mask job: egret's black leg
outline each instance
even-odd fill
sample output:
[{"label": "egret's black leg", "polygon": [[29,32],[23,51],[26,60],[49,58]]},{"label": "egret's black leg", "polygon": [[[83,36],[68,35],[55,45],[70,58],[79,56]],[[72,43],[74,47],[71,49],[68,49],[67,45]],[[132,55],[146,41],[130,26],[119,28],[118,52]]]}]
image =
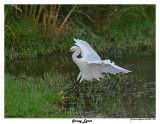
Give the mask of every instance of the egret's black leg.
[{"label": "egret's black leg", "polygon": [[78,84],[78,80],[76,80],[72,87],[67,89],[60,92],[59,95],[64,93],[65,92],[69,90],[72,90],[66,94],[63,98],[64,98],[70,94],[74,91],[75,91],[75,90],[78,86],[79,82]]},{"label": "egret's black leg", "polygon": [[[69,95],[70,94],[75,91],[75,90],[78,86],[79,83],[75,83],[74,86],[71,91],[64,96],[65,97]],[[77,85],[76,86],[76,84],[77,84]]]},{"label": "egret's black leg", "polygon": [[72,87],[65,90],[63,92],[70,90],[74,88],[78,81],[77,79]]}]

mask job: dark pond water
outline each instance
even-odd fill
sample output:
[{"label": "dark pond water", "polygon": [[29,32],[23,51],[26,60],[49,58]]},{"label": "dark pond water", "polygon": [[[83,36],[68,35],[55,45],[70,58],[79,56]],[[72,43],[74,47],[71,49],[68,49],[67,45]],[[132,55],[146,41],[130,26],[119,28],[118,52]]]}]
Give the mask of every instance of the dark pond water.
[{"label": "dark pond water", "polygon": [[[131,75],[140,75],[143,80],[143,84],[140,86],[146,89],[141,92],[137,93],[138,88],[136,84],[131,85],[129,89],[125,85],[129,84],[124,84],[120,90],[112,85],[105,83],[101,85],[101,84],[95,86],[91,84],[82,84],[85,85],[81,87],[81,94],[79,94],[78,99],[74,100],[72,99],[68,99],[68,103],[67,107],[73,107],[77,109],[75,113],[79,112],[80,117],[117,117],[155,117],[155,70],[155,55],[154,51],[151,55],[136,55],[136,54],[124,57],[109,57],[104,54],[100,54],[102,60],[108,58],[113,61],[118,65],[122,67],[132,71]],[[70,54],[66,55],[62,54],[60,55],[55,55],[36,59],[27,61],[6,62],[5,67],[5,73],[9,73],[15,76],[21,73],[25,73],[29,76],[32,75],[39,76],[43,76],[44,72],[49,72],[53,67],[56,72],[70,73],[74,74],[73,78],[77,78],[79,70],[73,61]],[[119,108],[117,111],[113,111],[114,115],[109,114],[107,109],[102,106],[110,106],[108,101],[112,99],[107,96],[116,96],[116,94],[124,97],[119,104],[127,101],[127,105],[129,100],[131,96],[133,100],[129,108],[123,107]],[[136,95],[141,93],[145,95],[143,97],[139,97]],[[112,104],[112,109],[114,108],[114,103],[110,103]],[[79,102],[82,100],[83,105]],[[94,97],[96,99],[90,99]],[[131,116],[128,114],[132,113]],[[95,103],[97,104],[92,104]]]},{"label": "dark pond water", "polygon": [[[6,62],[5,67],[5,72],[16,76],[17,75],[21,73],[26,73],[28,76],[32,75],[41,76],[46,72],[50,71],[53,67],[55,71],[59,72],[76,73],[75,77],[75,79],[79,72],[78,66],[77,68],[76,64],[72,61],[72,59],[71,55],[67,54],[68,55],[59,54],[61,55],[55,55],[47,57],[40,58],[32,60],[10,62]],[[132,55],[125,57],[108,57],[108,56],[104,54],[100,54],[102,60],[107,59],[109,58],[110,60],[115,62],[115,64],[132,71],[133,74],[140,74],[145,81],[150,82],[155,82],[155,53],[151,53],[153,54],[146,56],[136,55]]]}]

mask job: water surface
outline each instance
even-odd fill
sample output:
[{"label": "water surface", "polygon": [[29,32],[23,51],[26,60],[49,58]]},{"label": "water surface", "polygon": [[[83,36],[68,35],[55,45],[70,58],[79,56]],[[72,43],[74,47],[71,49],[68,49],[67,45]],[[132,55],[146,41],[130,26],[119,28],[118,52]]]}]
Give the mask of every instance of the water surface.
[{"label": "water surface", "polygon": [[[77,66],[73,61],[71,57],[71,54],[63,55],[65,54],[59,54],[57,55],[49,56],[47,57],[39,58],[32,60],[20,61],[10,62],[6,62],[5,68],[5,72],[9,73],[16,76],[17,75],[21,73],[26,73],[28,76],[33,75],[39,76],[43,76],[44,72],[46,72],[50,71],[53,67],[56,72],[58,72],[71,73],[75,73],[75,79],[77,74],[78,76],[79,70]],[[142,75],[142,79],[143,78],[148,82],[155,82],[155,55],[153,52],[151,55],[147,56],[136,55],[132,55],[124,57],[108,57],[108,56],[104,54],[100,54],[100,55],[103,61],[105,59],[110,59],[110,60],[115,62],[115,64],[132,71],[133,74],[138,74]]]}]

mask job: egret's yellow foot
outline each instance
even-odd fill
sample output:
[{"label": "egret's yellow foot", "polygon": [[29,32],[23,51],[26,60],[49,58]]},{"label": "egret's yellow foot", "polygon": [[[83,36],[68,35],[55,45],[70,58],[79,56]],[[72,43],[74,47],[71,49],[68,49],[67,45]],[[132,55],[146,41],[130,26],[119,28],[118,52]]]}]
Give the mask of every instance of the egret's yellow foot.
[{"label": "egret's yellow foot", "polygon": [[68,97],[63,97],[65,96],[61,97],[62,99],[66,99]]},{"label": "egret's yellow foot", "polygon": [[63,91],[62,91],[57,94],[60,95],[64,93]]}]

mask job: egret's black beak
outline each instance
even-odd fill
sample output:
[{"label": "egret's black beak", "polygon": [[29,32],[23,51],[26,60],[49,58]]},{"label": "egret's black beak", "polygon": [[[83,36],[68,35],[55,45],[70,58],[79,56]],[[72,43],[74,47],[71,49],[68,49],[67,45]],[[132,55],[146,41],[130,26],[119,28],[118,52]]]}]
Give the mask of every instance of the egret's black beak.
[{"label": "egret's black beak", "polygon": [[66,54],[73,51],[71,50],[69,50],[65,52],[62,54]]}]

